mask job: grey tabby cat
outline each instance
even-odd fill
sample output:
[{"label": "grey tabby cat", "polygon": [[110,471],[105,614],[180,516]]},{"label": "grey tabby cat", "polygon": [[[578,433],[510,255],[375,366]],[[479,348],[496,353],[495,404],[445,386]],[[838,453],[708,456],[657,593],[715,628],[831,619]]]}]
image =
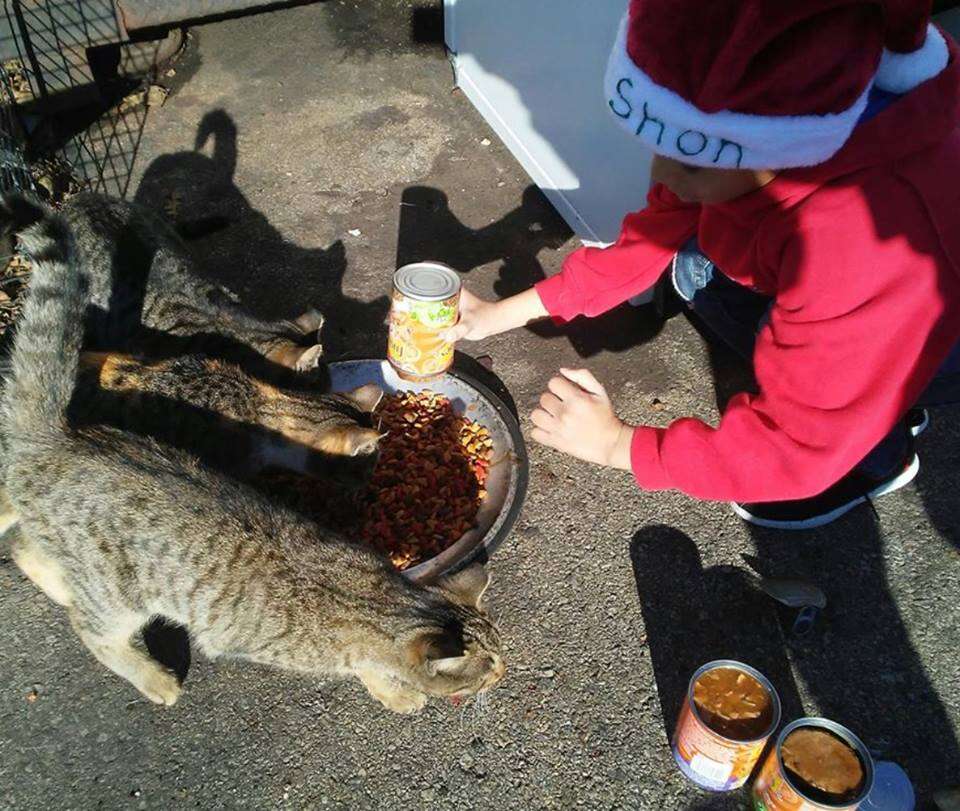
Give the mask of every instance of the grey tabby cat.
[{"label": "grey tabby cat", "polygon": [[[85,345],[94,349],[140,351],[148,347],[150,356],[162,353],[179,356],[198,351],[242,362],[261,360],[261,369],[307,371],[317,366],[323,351],[317,336],[324,320],[312,309],[294,321],[263,321],[248,314],[230,291],[199,276],[181,239],[163,219],[138,205],[86,192],[70,198],[61,213],[75,235],[79,260],[90,276],[90,304]],[[20,229],[36,221],[39,211],[27,201],[13,201],[10,207]]]},{"label": "grey tabby cat", "polygon": [[80,359],[80,376],[70,415],[72,421],[111,424],[189,451],[222,471],[247,479],[270,466],[316,476],[352,489],[367,483],[378,458],[379,432],[372,426],[370,417],[384,393],[373,384],[342,394],[322,394],[309,389],[282,388],[250,376],[240,366],[198,354],[168,359],[147,360],[121,353],[83,352]]},{"label": "grey tabby cat", "polygon": [[[71,415],[72,419],[112,424],[188,450],[222,470],[248,478],[267,465],[313,474],[347,487],[359,487],[369,479],[378,457],[379,435],[369,417],[383,393],[376,387],[366,387],[345,395],[319,393],[315,387],[295,386],[296,375],[286,374],[289,368],[305,371],[320,360],[321,345],[301,346],[311,328],[322,327],[323,317],[312,310],[293,323],[255,320],[231,300],[229,292],[199,279],[180,240],[163,221],[135,205],[85,193],[69,200],[62,213],[76,237],[80,262],[90,278],[90,306],[86,309],[87,342],[106,351],[83,355],[81,385]],[[19,231],[46,216],[46,209],[18,196],[6,197],[7,226]],[[244,367],[200,353],[218,353],[246,362]],[[161,356],[147,361],[125,350],[147,351]],[[246,370],[257,367],[264,379],[257,379]],[[267,382],[279,377],[286,386]]]},{"label": "grey tabby cat", "polygon": [[201,466],[194,457],[122,430],[103,426],[71,427],[67,415],[76,380],[89,287],[68,222],[51,215],[25,231],[21,239],[34,260],[34,276],[11,352],[11,374],[0,405],[0,433],[10,453],[4,473],[6,495],[22,522],[11,552],[20,569],[67,612],[78,636],[101,663],[127,680],[154,702],[173,705],[182,689],[175,675],[134,643],[139,628],[160,615],[187,626],[196,645],[209,656],[235,656],[303,673],[357,677],[381,703],[399,713],[421,709],[429,696],[466,696],[491,688],[504,674],[499,633],[479,605],[488,580],[484,571],[475,567],[428,588],[409,582],[370,548],[351,543],[267,501],[253,490]]}]

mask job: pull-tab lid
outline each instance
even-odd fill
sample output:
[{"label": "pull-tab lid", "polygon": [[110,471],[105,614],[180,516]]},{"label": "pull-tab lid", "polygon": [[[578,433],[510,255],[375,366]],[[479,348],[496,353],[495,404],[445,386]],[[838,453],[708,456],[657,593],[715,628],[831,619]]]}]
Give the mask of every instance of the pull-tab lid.
[{"label": "pull-tab lid", "polygon": [[421,262],[403,266],[394,273],[394,284],[397,290],[404,295],[419,301],[441,301],[451,298],[459,292],[461,285],[460,279],[456,272],[447,266],[440,263],[430,262]]}]

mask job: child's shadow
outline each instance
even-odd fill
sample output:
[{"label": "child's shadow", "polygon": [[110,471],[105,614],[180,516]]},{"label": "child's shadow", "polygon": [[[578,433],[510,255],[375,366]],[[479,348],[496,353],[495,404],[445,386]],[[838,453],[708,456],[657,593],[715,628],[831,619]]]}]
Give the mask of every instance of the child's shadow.
[{"label": "child's shadow", "polygon": [[[498,298],[504,298],[526,290],[547,276],[537,255],[544,249],[558,250],[568,242],[573,233],[539,189],[531,185],[524,190],[520,204],[497,220],[480,228],[468,227],[451,211],[447,195],[439,189],[420,186],[407,188],[402,196],[396,265],[425,260],[441,261],[464,274],[490,262],[500,262],[499,277],[493,288]],[[622,352],[653,339],[660,331],[662,323],[649,307],[639,308],[623,305],[602,316],[590,320],[580,319],[562,326],[543,321],[527,328],[536,335],[547,340],[567,338],[580,357],[591,357],[602,351]]]},{"label": "child's shadow", "polygon": [[[780,607],[756,588],[746,570],[730,567],[702,569],[696,544],[678,530],[662,526],[646,527],[633,538],[631,553],[651,657],[669,738],[691,674],[702,664],[714,658],[732,658],[750,663],[770,678],[783,701],[783,723],[805,715],[823,714],[853,729],[879,758],[900,763],[911,777],[921,797],[948,783],[960,767],[957,741],[944,706],[912,644],[886,580],[882,544],[874,515],[863,510],[839,521],[829,532],[788,534],[751,528],[758,555],[747,560],[759,575],[778,578],[797,578],[818,584],[826,594],[829,603],[809,635],[798,639],[789,634],[795,612]],[[806,712],[792,673],[805,685]]]},{"label": "child's shadow", "polygon": [[[160,156],[147,167],[137,190],[134,202],[156,211],[164,211],[190,243],[197,272],[236,291],[251,312],[264,319],[292,318],[312,306],[332,316],[323,334],[326,356],[354,353],[370,354],[370,347],[385,344],[385,319],[389,305],[386,295],[370,303],[346,297],[341,290],[347,264],[343,243],[338,241],[325,249],[304,248],[287,240],[261,213],[253,208],[233,181],[237,163],[237,127],[227,113],[219,109],[205,115],[198,128],[194,150]],[[190,665],[189,639],[186,630],[158,619],[143,630],[143,640],[150,652],[185,678]],[[212,140],[212,157],[200,151]],[[142,257],[143,269],[146,273],[150,257]]]},{"label": "child's shadow", "polygon": [[[312,306],[329,316],[323,336],[326,357],[369,353],[374,345],[380,355],[385,344],[385,320],[390,300],[384,295],[369,303],[345,296],[342,289],[347,266],[344,245],[338,240],[326,248],[305,248],[286,239],[259,210],[254,209],[234,181],[237,162],[237,127],[229,115],[221,109],[207,113],[198,126],[194,150],[158,156],[146,169],[136,193],[135,202],[168,214],[191,244],[198,271],[235,291],[252,314],[270,320],[295,317]],[[212,157],[201,151],[212,141]]]},{"label": "child's shadow", "polygon": [[633,538],[630,549],[639,598],[668,741],[671,737],[692,675],[701,665],[716,659],[732,659],[751,665],[769,678],[781,697],[783,718],[797,718],[802,705],[783,650],[783,635],[776,612],[768,598],[752,586],[748,573],[733,566],[719,566],[703,570],[699,552],[693,541],[677,529],[661,525],[651,525],[638,532]]}]

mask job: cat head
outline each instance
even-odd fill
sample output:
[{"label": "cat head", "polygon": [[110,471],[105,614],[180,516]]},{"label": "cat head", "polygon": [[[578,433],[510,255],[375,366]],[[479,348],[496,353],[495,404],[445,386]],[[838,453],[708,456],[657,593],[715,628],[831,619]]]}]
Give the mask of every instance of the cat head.
[{"label": "cat head", "polygon": [[287,393],[287,412],[279,429],[286,437],[310,450],[305,463],[305,472],[347,488],[360,487],[369,480],[379,456],[380,433],[373,425],[372,415],[383,396],[383,390],[372,383],[351,391],[329,394],[297,391]]},{"label": "cat head", "polygon": [[442,601],[429,613],[433,627],[421,628],[406,647],[406,658],[410,668],[409,681],[428,694],[455,699],[471,696],[488,690],[501,680],[505,672],[500,635],[494,623],[482,607],[484,594],[489,584],[489,576],[484,567],[478,564],[444,578],[430,591]]}]

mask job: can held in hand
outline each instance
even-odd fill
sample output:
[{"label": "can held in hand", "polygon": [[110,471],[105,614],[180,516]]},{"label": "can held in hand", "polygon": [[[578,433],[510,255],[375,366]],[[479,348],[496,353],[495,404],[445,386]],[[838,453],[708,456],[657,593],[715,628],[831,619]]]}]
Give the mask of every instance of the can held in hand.
[{"label": "can held in hand", "polygon": [[[855,811],[871,792],[874,780],[874,767],[871,755],[859,738],[846,728],[830,720],[821,718],[803,718],[786,725],[765,759],[752,788],[753,803],[756,811]],[[834,739],[848,751],[846,768],[821,752],[816,752],[816,741],[810,733]],[[823,778],[837,785],[829,786],[823,782],[817,787],[818,778],[816,774],[808,774],[805,778],[790,768],[802,769],[803,765],[797,760],[805,756],[812,768],[823,771]],[[799,731],[809,736],[793,754],[789,750],[791,737]],[[825,788],[834,788],[832,793]],[[837,784],[838,780],[847,782]]]},{"label": "can held in hand", "polygon": [[779,696],[768,679],[749,665],[730,660],[718,660],[703,665],[692,676],[672,741],[674,757],[681,771],[692,781],[704,789],[720,792],[738,789],[747,782],[780,720],[781,709]]},{"label": "can held in hand", "polygon": [[389,324],[388,359],[401,378],[413,381],[423,381],[444,373],[453,364],[454,344],[440,337],[442,332],[458,323],[461,280],[454,270],[442,264],[433,262],[420,262],[402,267],[395,272]]}]

